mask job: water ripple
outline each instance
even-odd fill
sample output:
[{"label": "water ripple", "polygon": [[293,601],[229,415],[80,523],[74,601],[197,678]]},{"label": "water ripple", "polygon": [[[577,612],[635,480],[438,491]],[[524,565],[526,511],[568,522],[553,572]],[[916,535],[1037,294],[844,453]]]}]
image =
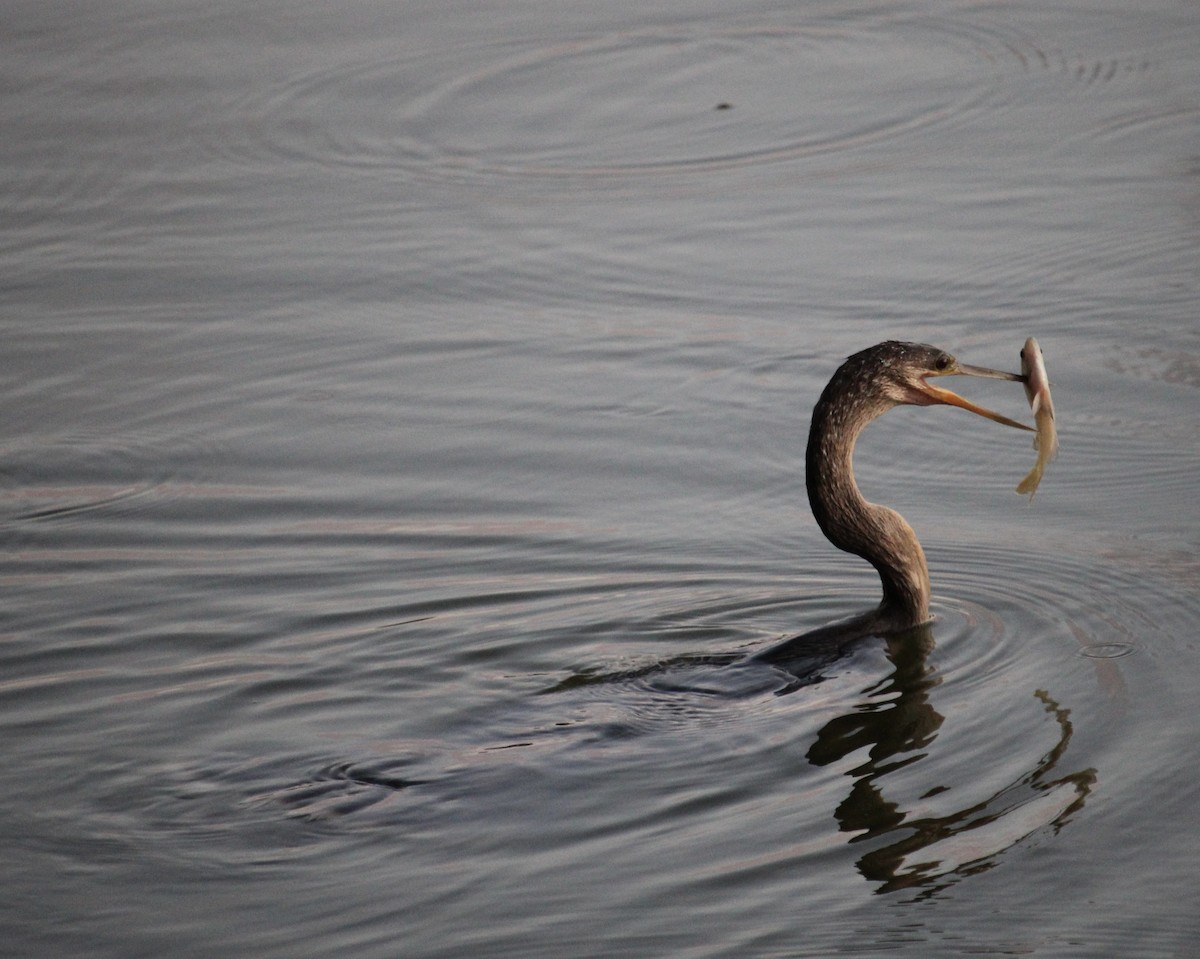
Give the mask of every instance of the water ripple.
[{"label": "water ripple", "polygon": [[208,484],[195,477],[181,477],[174,469],[180,459],[200,456],[206,443],[175,437],[168,443],[146,435],[80,434],[16,442],[0,450],[4,464],[0,472],[0,520],[24,524],[37,521],[80,520],[93,511],[132,513],[171,498],[225,499],[277,494],[278,490],[265,490],[227,484]]},{"label": "water ripple", "polygon": [[145,495],[165,482],[167,478],[156,465],[160,452],[143,440],[128,438],[123,442],[116,437],[76,436],[49,442],[9,447],[2,451],[4,462],[0,499],[12,519],[23,521],[61,518],[96,509],[115,506]]},{"label": "water ripple", "polygon": [[883,16],[798,25],[774,24],[737,27],[719,23],[622,31],[533,45],[527,43],[484,46],[450,62],[477,64],[471,71],[447,75],[426,58],[388,55],[299,72],[224,104],[227,119],[213,150],[254,162],[277,157],[388,174],[406,172],[435,177],[620,178],[709,171],[847,152],[1000,107],[1014,94],[1002,91],[1006,82],[1029,74],[1055,75],[1083,85],[1109,83],[1145,67],[1140,61],[1075,59],[1043,48],[1035,38],[993,23]]}]

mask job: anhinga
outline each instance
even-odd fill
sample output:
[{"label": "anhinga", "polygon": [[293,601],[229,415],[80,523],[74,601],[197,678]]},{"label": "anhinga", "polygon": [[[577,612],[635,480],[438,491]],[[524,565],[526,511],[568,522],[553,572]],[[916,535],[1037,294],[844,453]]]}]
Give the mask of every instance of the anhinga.
[{"label": "anhinga", "polygon": [[911,526],[893,509],[865,501],[855,481],[851,459],[858,435],[872,421],[897,405],[954,405],[1014,428],[1029,430],[1028,426],[976,405],[950,391],[929,383],[929,379],[950,375],[967,375],[1021,381],[1021,375],[961,364],[947,352],[926,344],[886,341],[853,355],[836,371],[814,408],[806,456],[806,483],[810,504],[819,528],[834,546],[868,560],[880,574],[883,590],[882,602],[869,612],[786,641],[756,657],[773,662],[785,662],[816,645],[845,642],[857,637],[901,632],[929,622],[930,581],[923,550]]}]

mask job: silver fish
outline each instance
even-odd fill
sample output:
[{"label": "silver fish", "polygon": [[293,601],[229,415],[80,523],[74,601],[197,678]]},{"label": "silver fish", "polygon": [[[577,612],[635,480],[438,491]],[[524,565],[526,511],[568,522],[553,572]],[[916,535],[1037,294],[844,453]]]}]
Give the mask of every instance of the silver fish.
[{"label": "silver fish", "polygon": [[1053,405],[1043,353],[1035,338],[1029,337],[1020,353],[1022,377],[1026,394],[1035,418],[1036,432],[1033,445],[1038,452],[1036,464],[1015,489],[1022,494],[1028,493],[1031,499],[1039,486],[1046,464],[1058,454],[1058,443]]}]

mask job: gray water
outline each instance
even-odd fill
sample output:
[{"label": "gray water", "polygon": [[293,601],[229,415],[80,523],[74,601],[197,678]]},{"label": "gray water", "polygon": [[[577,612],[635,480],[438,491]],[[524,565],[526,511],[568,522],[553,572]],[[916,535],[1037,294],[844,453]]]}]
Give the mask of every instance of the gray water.
[{"label": "gray water", "polygon": [[[2,131],[0,559],[0,824],[5,864],[0,953],[15,956],[480,957],[1193,956],[1200,940],[1196,755],[1200,352],[1200,6],[1182,2],[611,2],[7,2],[0,42]],[[966,362],[1013,369],[1026,336],[1039,337],[1054,385],[1062,450],[1032,502],[1013,493],[1035,456],[1025,435],[945,407],[896,410],[866,431],[855,461],[865,493],[908,517],[929,554],[936,618],[930,629],[814,664],[801,681],[744,657],[876,602],[879,584],[869,566],[824,542],[804,502],[803,451],[810,407],[843,356],[888,337],[933,342]],[[952,385],[979,403],[1028,419],[1017,384],[970,379]]]}]

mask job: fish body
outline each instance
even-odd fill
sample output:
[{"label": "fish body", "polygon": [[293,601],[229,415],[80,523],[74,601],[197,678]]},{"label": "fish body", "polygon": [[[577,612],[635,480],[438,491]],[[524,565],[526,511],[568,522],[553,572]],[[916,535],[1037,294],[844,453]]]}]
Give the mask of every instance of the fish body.
[{"label": "fish body", "polygon": [[1046,464],[1057,455],[1058,443],[1053,405],[1043,353],[1035,338],[1029,337],[1020,353],[1022,377],[1026,394],[1035,418],[1036,432],[1033,445],[1039,453],[1034,467],[1015,489],[1019,493],[1028,493],[1032,497],[1040,483]]}]

